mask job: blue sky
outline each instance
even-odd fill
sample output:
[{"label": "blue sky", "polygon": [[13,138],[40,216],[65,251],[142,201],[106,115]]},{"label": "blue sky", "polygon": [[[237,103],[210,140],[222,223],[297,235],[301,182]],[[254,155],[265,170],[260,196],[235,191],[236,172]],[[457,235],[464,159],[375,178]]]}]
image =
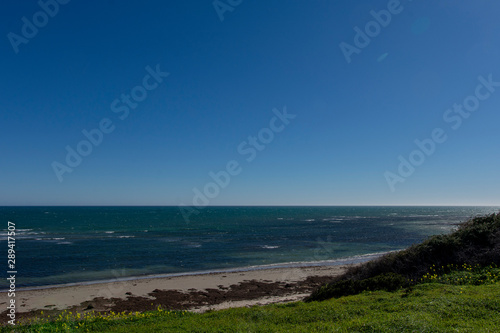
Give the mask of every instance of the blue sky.
[{"label": "blue sky", "polygon": [[[0,45],[0,205],[192,205],[197,188],[205,197],[205,205],[500,205],[499,148],[500,98],[500,68],[499,21],[500,3],[493,1],[340,1],[244,1],[233,0],[207,1],[66,1],[10,1],[1,8],[0,30],[4,36]],[[446,141],[429,145],[426,153],[415,144],[415,140],[432,140],[433,129],[441,129]],[[68,146],[77,153],[78,144],[85,155],[73,168],[66,162]],[[217,184],[208,173],[220,173],[233,160],[239,171],[222,177]],[[96,134],[94,146],[81,132],[98,129],[104,119],[109,133]],[[340,44],[356,47],[356,26],[361,30],[357,51],[346,58]],[[465,101],[473,111],[460,114],[448,109]],[[121,98],[134,92],[136,99],[127,104]],[[128,108],[128,115],[121,120],[118,106]],[[163,73],[156,82],[149,72],[157,70]],[[284,111],[291,116],[283,121],[276,116]],[[251,145],[249,137],[256,137],[258,148]],[[269,130],[272,121],[281,131]],[[252,148],[254,158],[248,162]]]}]

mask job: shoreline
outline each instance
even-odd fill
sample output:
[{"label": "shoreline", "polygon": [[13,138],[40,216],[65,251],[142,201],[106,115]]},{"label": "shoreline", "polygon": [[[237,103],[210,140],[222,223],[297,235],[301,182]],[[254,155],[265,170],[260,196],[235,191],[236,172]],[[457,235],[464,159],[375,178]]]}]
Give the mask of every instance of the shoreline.
[{"label": "shoreline", "polygon": [[[313,261],[291,262],[251,266],[237,267],[233,268],[186,272],[175,273],[153,274],[149,275],[121,277],[109,279],[96,280],[43,285],[35,286],[25,286],[16,288],[18,292],[50,289],[85,286],[100,284],[143,280],[171,278],[206,275],[258,271],[274,269],[287,269],[330,266],[338,266],[362,263],[372,260],[389,253],[401,250],[390,251],[371,253],[343,258],[318,261]],[[9,289],[0,289],[0,293],[7,292]]]},{"label": "shoreline", "polygon": [[[268,268],[256,270],[212,273],[207,274],[120,281],[29,290],[16,290],[16,303],[18,318],[23,320],[28,318],[54,316],[65,310],[75,313],[98,312],[141,312],[155,309],[159,306],[166,309],[201,312],[220,309],[296,301],[303,299],[320,285],[343,273],[349,268],[361,263],[345,263],[336,265]],[[1,297],[0,306],[6,306],[6,297]],[[7,318],[4,311],[1,318]]]}]

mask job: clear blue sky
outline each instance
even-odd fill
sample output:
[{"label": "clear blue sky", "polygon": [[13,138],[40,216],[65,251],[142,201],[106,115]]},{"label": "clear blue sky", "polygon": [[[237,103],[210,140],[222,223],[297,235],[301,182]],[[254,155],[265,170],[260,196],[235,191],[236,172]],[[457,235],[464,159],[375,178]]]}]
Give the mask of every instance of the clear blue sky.
[{"label": "clear blue sky", "polygon": [[[211,1],[64,1],[55,8],[54,1],[42,0],[51,15],[45,14],[38,1],[9,1],[2,4],[0,27],[2,38],[0,45],[0,205],[192,205],[195,187],[201,191],[212,181],[208,173],[226,169],[228,161],[237,161],[240,173],[230,176],[230,183],[208,200],[211,205],[500,205],[500,87],[482,85],[478,77],[500,83],[499,1],[444,1],[404,0],[358,1],[219,1],[218,12]],[[66,146],[74,150],[85,137],[81,131],[96,129],[103,120],[115,130],[94,139],[101,142],[68,173]],[[418,147],[413,141],[428,139],[435,128],[441,128],[447,139],[426,154],[413,153],[413,161],[419,163],[411,173],[398,173],[401,155],[406,161]],[[371,41],[346,58],[340,45],[355,47],[355,26],[365,31],[367,22]],[[286,124],[277,118],[273,123],[281,132],[269,132],[270,121],[286,107],[287,114],[297,115]],[[474,110],[465,118],[449,108],[466,100]],[[251,146],[248,137],[260,134],[268,141],[262,152]],[[167,77],[145,78],[150,90],[141,89],[148,68],[170,73]],[[121,98],[134,90],[140,100],[132,110]],[[372,24],[372,10],[380,14],[381,23]],[[30,27],[34,20],[39,26],[36,35]],[[386,178],[391,173],[392,189]],[[367,41],[358,35],[358,44]],[[53,166],[59,165],[59,178]]]}]

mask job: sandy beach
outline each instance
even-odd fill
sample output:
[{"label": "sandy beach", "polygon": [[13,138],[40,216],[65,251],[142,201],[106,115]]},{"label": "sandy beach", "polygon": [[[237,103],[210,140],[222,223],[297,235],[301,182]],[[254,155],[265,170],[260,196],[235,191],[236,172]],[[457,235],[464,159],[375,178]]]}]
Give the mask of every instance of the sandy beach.
[{"label": "sandy beach", "polygon": [[[84,285],[56,286],[42,289],[22,290],[16,292],[17,312],[19,318],[36,316],[52,314],[65,310],[82,312],[91,311],[143,311],[161,307],[174,310],[187,310],[199,312],[234,307],[240,307],[292,301],[303,299],[317,286],[344,272],[350,265],[300,267],[292,268],[278,268],[244,271],[239,271],[168,277],[137,279]],[[0,306],[6,306],[7,294],[3,292]]]}]

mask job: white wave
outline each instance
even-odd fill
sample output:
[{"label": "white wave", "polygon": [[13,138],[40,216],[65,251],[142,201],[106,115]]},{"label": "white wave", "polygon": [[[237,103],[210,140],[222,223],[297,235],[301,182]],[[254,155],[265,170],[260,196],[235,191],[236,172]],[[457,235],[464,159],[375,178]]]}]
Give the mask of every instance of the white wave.
[{"label": "white wave", "polygon": [[105,231],[104,233],[108,234],[112,234],[116,232],[114,231]]},{"label": "white wave", "polygon": [[[31,231],[34,229],[17,229],[15,232],[15,236],[13,236],[17,239],[29,240],[30,239],[35,239],[37,236],[45,234],[45,232],[41,232]],[[0,235],[0,240],[6,240],[7,236],[8,236],[7,232],[1,232]]]},{"label": "white wave", "polygon": [[67,239],[64,237],[34,237],[32,238],[24,238],[25,240],[28,239],[32,239],[38,241],[54,241]]},{"label": "white wave", "polygon": [[272,246],[268,245],[264,245],[262,246],[261,247],[261,248],[266,249],[275,249],[280,247],[278,246]]},{"label": "white wave", "polygon": [[408,215],[408,217],[437,217],[440,215],[431,215],[419,214],[415,214],[413,215]]}]

